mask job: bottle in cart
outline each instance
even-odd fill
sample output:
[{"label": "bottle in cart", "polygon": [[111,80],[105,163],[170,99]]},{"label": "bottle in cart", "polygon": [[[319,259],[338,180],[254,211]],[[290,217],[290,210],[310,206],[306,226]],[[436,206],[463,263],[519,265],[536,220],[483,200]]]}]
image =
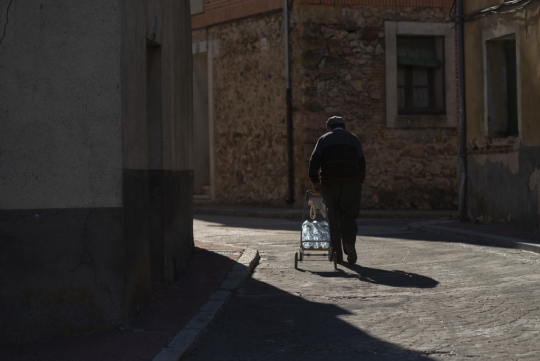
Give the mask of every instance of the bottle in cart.
[{"label": "bottle in cart", "polygon": [[311,248],[312,246],[313,234],[313,227],[312,223],[306,220],[302,225],[302,246],[305,248]]}]

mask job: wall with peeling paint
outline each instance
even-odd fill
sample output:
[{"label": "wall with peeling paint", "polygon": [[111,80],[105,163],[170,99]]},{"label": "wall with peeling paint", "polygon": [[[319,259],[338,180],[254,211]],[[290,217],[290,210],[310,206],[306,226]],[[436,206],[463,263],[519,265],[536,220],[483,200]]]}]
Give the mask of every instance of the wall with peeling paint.
[{"label": "wall with peeling paint", "polygon": [[[539,199],[538,185],[540,185],[538,171],[540,155],[540,149],[536,147],[527,147],[522,145],[518,151],[500,156],[469,156],[468,173],[468,201],[469,218],[473,221],[483,223],[496,223],[522,229],[537,230],[538,226],[540,204]],[[512,161],[508,161],[512,157]]]},{"label": "wall with peeling paint", "polygon": [[[538,122],[538,99],[540,99],[540,4],[532,3],[524,9],[510,14],[491,14],[483,18],[466,23],[465,30],[467,134],[468,169],[469,173],[467,206],[469,210],[469,218],[474,221],[487,222],[496,222],[526,229],[538,229],[540,206],[538,195],[538,168],[540,168],[540,122]],[[487,56],[484,49],[487,41],[495,40],[504,36],[512,36],[516,42],[518,105],[519,136],[515,137],[490,138],[488,130],[490,120],[487,113],[487,93],[486,80]],[[465,12],[469,13],[489,6],[498,5],[500,1],[493,0],[465,1]]]}]

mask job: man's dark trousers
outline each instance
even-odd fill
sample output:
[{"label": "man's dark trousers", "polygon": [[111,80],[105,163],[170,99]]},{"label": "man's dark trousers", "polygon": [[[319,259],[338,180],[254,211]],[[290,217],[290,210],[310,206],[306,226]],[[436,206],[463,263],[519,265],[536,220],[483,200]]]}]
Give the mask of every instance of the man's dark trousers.
[{"label": "man's dark trousers", "polygon": [[330,229],[330,234],[333,250],[341,259],[342,255],[342,249],[341,240],[345,244],[350,244],[354,246],[356,241],[357,225],[356,220],[359,214],[361,199],[361,195],[362,185],[355,183],[340,184],[322,185],[322,191],[323,197],[328,210],[328,218]]}]

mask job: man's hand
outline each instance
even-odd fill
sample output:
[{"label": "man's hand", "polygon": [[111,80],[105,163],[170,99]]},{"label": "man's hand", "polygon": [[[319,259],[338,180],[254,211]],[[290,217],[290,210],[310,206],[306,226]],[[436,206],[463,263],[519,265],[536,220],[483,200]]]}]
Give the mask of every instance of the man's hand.
[{"label": "man's hand", "polygon": [[313,188],[316,194],[319,195],[320,195],[321,189],[321,185],[319,184],[313,184]]}]

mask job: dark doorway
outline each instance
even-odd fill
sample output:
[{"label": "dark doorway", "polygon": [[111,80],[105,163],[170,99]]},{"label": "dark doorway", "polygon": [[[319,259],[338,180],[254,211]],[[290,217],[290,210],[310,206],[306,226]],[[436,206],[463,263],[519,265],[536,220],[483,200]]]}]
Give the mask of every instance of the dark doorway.
[{"label": "dark doorway", "polygon": [[210,199],[210,187],[211,183],[210,168],[210,145],[209,136],[210,132],[209,117],[209,102],[208,69],[208,52],[193,54],[193,129],[194,143],[193,147],[194,161],[194,192],[196,200],[202,201]]}]

